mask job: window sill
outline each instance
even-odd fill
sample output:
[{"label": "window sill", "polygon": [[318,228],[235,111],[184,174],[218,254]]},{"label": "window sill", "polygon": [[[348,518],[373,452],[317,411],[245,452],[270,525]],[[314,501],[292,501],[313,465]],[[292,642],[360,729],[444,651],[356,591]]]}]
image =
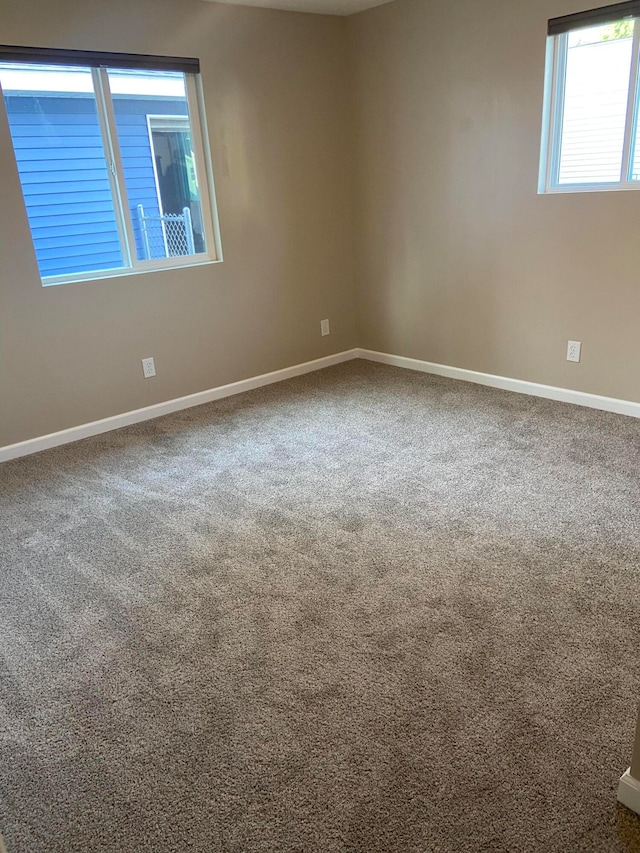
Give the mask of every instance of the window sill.
[{"label": "window sill", "polygon": [[640,190],[640,182],[634,182],[634,184],[611,184],[589,185],[570,185],[546,188],[537,190],[539,195],[544,195],[584,193],[618,192],[635,191]]},{"label": "window sill", "polygon": [[46,288],[77,283],[95,282],[125,277],[135,277],[152,273],[170,272],[221,264],[223,259],[207,258],[201,261],[140,269],[131,268],[103,271],[94,271],[66,277],[51,277],[41,279],[42,286]]}]

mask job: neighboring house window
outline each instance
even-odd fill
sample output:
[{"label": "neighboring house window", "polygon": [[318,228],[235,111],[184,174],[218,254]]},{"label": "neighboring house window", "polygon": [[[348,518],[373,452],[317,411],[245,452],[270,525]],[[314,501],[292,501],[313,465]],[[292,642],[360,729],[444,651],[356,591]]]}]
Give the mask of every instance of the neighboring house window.
[{"label": "neighboring house window", "polygon": [[640,189],[639,89],[638,85],[640,33],[640,2],[633,1],[550,20],[549,25],[540,183],[540,192],[569,192],[603,190]]},{"label": "neighboring house window", "polygon": [[82,53],[83,63],[77,62],[75,52],[47,51],[0,47],[0,81],[37,260],[44,285],[194,264],[220,259],[211,173],[198,86],[198,61]]}]

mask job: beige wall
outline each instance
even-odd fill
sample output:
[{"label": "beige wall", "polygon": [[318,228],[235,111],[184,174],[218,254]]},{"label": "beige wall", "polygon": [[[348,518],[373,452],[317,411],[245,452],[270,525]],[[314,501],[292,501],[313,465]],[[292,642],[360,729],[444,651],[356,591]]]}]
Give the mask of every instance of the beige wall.
[{"label": "beige wall", "polygon": [[[356,345],[451,365],[640,401],[640,243],[640,192],[537,195],[546,20],[579,7],[566,0],[456,0],[401,0],[346,19],[212,4],[194,0],[52,0],[3,0],[0,9],[2,42],[201,57],[225,259],[221,265],[46,288],[40,285],[6,125],[0,123],[0,446],[336,352]],[[583,340],[583,363],[576,366],[565,361],[566,340]],[[142,380],[140,357],[155,356],[158,378]],[[319,320],[331,318],[332,336],[320,338]]]},{"label": "beige wall", "polygon": [[[640,240],[640,192],[537,195],[547,18],[585,8],[575,0],[398,0],[349,19],[356,83],[360,202],[359,304],[362,346],[430,361],[633,400],[640,401]],[[570,364],[565,361],[567,339],[583,341],[583,364]]]},{"label": "beige wall", "polygon": [[[43,288],[39,280],[6,123],[0,127],[0,446],[326,355],[355,346],[351,218],[350,106],[348,102],[346,20],[213,4],[191,0],[1,0],[0,29],[2,43],[192,56],[201,58],[225,260],[223,264],[86,283]],[[153,354],[159,376],[146,382],[142,377],[140,358]],[[320,319],[331,318],[332,336],[320,338]]]}]

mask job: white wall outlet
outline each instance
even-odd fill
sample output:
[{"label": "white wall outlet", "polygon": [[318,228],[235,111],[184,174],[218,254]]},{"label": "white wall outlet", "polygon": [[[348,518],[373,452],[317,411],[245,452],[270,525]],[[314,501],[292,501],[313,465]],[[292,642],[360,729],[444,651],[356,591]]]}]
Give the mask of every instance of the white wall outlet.
[{"label": "white wall outlet", "polygon": [[153,356],[152,357],[142,359],[142,364],[144,377],[148,379],[149,378],[156,376],[156,372],[155,365]]},{"label": "white wall outlet", "polygon": [[329,319],[326,319],[321,321],[321,334],[322,336],[326,336],[330,334],[330,328]]},{"label": "white wall outlet", "polygon": [[581,358],[581,342],[575,341],[568,341],[567,354],[567,360],[571,362],[580,362]]}]

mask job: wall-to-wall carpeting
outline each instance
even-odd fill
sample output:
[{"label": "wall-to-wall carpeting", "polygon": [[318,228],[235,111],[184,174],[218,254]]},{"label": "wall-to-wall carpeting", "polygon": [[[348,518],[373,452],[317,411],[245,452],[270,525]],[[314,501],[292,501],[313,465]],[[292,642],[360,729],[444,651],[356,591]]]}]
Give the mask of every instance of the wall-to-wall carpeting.
[{"label": "wall-to-wall carpeting", "polygon": [[640,421],[359,361],[0,466],[0,821],[9,853],[183,853],[375,853],[640,851],[640,821],[614,802],[617,779],[629,764],[640,681],[638,580],[640,564]]}]

